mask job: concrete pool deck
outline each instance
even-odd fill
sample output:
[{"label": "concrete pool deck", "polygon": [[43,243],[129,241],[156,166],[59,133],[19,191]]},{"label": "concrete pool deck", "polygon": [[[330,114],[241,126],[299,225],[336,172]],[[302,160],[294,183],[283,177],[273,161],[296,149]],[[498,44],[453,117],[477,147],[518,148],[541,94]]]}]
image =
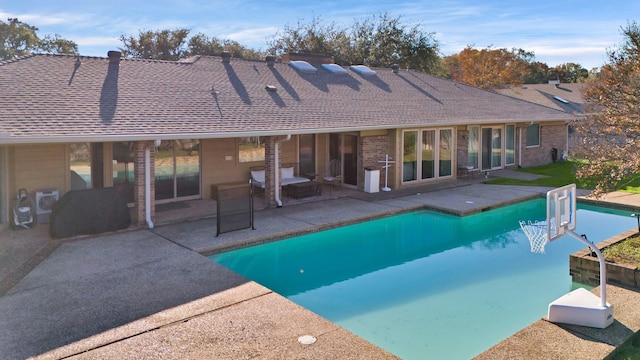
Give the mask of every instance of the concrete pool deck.
[{"label": "concrete pool deck", "polygon": [[[203,255],[401,212],[427,207],[455,213],[469,213],[540,196],[547,188],[485,185],[477,182],[448,187],[416,189],[410,191],[355,195],[264,210],[255,213],[256,230],[242,230],[215,236],[215,219],[206,219],[159,226],[151,230],[126,231],[63,241],[34,255],[30,268],[0,298],[0,359],[42,358],[104,359],[119,358],[241,359],[245,358],[390,359],[394,356],[276,294],[212,262]],[[616,323],[604,330],[555,325],[541,319],[478,357],[482,359],[516,358],[600,359],[640,329],[640,293],[608,286],[608,301],[614,304]],[[302,345],[297,341],[301,335],[312,335],[318,339],[313,345]],[[628,206],[640,206],[640,198],[625,197]],[[15,273],[3,268],[4,280]],[[7,266],[19,267],[25,264],[0,265],[0,269]]]}]

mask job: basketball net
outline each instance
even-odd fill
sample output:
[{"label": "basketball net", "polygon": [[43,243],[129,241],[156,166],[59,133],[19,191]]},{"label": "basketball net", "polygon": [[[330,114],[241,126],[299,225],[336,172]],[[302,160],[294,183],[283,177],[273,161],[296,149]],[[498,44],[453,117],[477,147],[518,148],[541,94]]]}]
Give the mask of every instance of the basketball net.
[{"label": "basketball net", "polygon": [[525,234],[528,238],[530,243],[531,252],[536,253],[544,253],[544,248],[548,241],[547,226],[546,222],[542,221],[532,221],[530,220],[526,221],[520,220],[519,222],[520,226]]}]

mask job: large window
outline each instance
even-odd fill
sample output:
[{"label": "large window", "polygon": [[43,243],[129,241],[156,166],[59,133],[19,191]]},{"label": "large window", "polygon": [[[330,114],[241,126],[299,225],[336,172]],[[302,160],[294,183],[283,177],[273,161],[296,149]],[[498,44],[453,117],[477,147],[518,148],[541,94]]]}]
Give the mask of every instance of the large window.
[{"label": "large window", "polygon": [[539,146],[540,144],[540,125],[538,124],[532,124],[526,127],[526,147],[532,147]]},{"label": "large window", "polygon": [[506,125],[505,144],[505,165],[515,165],[515,125]]},{"label": "large window", "polygon": [[502,128],[486,127],[481,129],[481,170],[487,170],[502,168]]},{"label": "large window", "polygon": [[245,137],[239,138],[238,145],[238,161],[242,163],[243,162],[256,162],[261,161],[262,163],[265,159],[265,143],[264,138],[258,137]]},{"label": "large window", "polygon": [[479,126],[468,127],[468,145],[467,166],[473,166],[474,169],[478,169],[479,143]]},{"label": "large window", "polygon": [[417,137],[418,131],[404,131],[403,148],[403,181],[408,181],[417,180]]},{"label": "large window", "polygon": [[315,134],[303,134],[299,136],[299,171],[302,177],[303,176],[316,173],[316,165],[315,161],[316,157],[316,140]]},{"label": "large window", "polygon": [[177,140],[175,141],[162,141],[156,152],[155,161],[155,192],[156,200],[162,200],[189,197],[197,197],[200,193],[200,167],[199,140]]},{"label": "large window", "polygon": [[134,142],[118,142],[112,144],[112,178],[113,186],[119,189],[120,193],[122,193],[128,203],[134,202]]},{"label": "large window", "polygon": [[440,135],[439,152],[439,171],[438,175],[441,177],[448,176],[452,176],[452,153],[453,149],[452,136],[452,129],[444,129],[439,131]]},{"label": "large window", "polygon": [[422,151],[421,163],[422,167],[422,175],[421,179],[427,179],[435,177],[435,159],[436,149],[435,130],[423,130],[422,133],[422,141],[421,145]]},{"label": "large window", "polygon": [[69,145],[70,174],[71,190],[91,188],[102,188],[104,185],[104,148],[102,143],[73,143]]},{"label": "large window", "polygon": [[403,155],[402,178],[404,182],[429,179],[441,177],[448,177],[452,175],[453,135],[453,129],[448,128],[446,129],[430,129],[405,131],[403,134]]}]

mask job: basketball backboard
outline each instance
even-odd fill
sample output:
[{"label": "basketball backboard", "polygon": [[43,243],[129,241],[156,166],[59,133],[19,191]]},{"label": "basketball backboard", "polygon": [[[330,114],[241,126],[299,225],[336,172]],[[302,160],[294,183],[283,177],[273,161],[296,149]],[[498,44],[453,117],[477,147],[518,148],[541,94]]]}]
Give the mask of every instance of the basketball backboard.
[{"label": "basketball backboard", "polygon": [[548,241],[552,241],[564,235],[567,230],[575,231],[576,225],[576,188],[575,184],[572,184],[551,190],[547,192],[547,217],[546,221],[547,225]]}]

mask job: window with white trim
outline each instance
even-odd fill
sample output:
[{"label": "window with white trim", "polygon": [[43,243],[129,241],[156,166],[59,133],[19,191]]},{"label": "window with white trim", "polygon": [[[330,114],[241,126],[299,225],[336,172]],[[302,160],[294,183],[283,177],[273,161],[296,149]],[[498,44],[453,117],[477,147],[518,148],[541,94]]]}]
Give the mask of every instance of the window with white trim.
[{"label": "window with white trim", "polygon": [[540,125],[538,124],[532,124],[526,127],[526,147],[531,147],[540,146]]}]

